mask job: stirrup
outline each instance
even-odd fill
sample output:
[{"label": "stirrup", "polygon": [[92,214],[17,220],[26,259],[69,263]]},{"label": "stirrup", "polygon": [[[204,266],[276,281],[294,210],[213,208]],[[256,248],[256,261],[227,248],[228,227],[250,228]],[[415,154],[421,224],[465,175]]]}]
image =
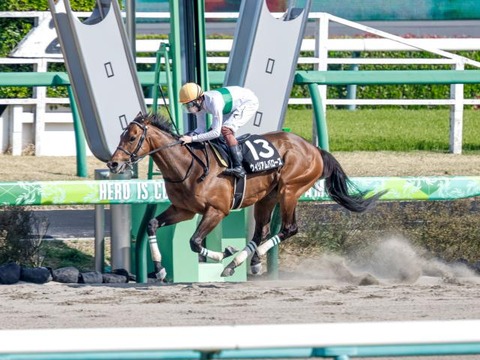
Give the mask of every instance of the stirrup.
[{"label": "stirrup", "polygon": [[229,168],[223,171],[223,174],[237,177],[238,178],[242,178],[246,176],[246,173],[243,167],[238,166],[238,167],[233,168]]}]

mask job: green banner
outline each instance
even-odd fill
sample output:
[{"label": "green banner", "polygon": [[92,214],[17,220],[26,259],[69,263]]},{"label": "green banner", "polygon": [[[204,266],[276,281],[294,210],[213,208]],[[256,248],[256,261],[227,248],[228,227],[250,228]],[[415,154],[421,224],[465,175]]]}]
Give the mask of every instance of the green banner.
[{"label": "green banner", "polygon": [[[0,205],[72,205],[95,204],[112,204],[165,203],[169,202],[163,180],[136,180],[129,180],[48,181],[42,182],[10,182],[0,183]],[[480,196],[480,176],[448,176],[443,177],[367,177],[351,178],[352,181],[359,190],[373,193],[384,190],[389,190],[381,199],[394,201],[403,200],[452,200]],[[319,181],[301,197],[301,201],[326,201],[330,200],[325,191],[323,181]]]},{"label": "green banner", "polygon": [[0,183],[0,205],[62,205],[95,204],[124,204],[147,203],[156,203],[169,202],[165,188],[164,180],[118,180],[114,181],[104,180],[91,180],[87,181],[56,181],[34,182],[14,182]]},{"label": "green banner", "polygon": [[[393,201],[404,200],[452,200],[480,196],[480,176],[446,176],[444,177],[372,177],[352,178],[353,183],[361,191],[366,191],[372,193],[387,190],[388,192],[380,198],[383,200],[389,200]],[[308,201],[317,201],[328,200],[323,185],[323,181],[320,181],[302,196],[301,200]]]}]

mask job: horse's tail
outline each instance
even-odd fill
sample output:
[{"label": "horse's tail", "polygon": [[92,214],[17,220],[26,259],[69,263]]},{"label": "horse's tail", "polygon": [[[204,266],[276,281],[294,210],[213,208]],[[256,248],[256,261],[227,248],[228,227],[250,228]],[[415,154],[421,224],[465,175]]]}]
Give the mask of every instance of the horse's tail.
[{"label": "horse's tail", "polygon": [[366,193],[359,190],[348,177],[337,160],[329,152],[319,149],[323,160],[323,173],[321,178],[325,179],[325,188],[329,196],[336,202],[347,209],[354,212],[362,212],[370,208],[386,191],[382,191],[367,198],[365,197]]}]

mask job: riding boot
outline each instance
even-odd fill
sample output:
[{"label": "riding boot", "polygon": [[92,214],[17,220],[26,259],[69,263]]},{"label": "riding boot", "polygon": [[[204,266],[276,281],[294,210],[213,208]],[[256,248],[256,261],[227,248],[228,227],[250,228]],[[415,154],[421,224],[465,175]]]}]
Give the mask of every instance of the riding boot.
[{"label": "riding boot", "polygon": [[226,175],[232,175],[241,178],[246,176],[246,173],[243,167],[242,163],[243,159],[243,155],[241,149],[241,147],[237,144],[238,145],[230,146],[229,149],[231,156],[233,165],[232,168],[227,169],[222,173]]}]

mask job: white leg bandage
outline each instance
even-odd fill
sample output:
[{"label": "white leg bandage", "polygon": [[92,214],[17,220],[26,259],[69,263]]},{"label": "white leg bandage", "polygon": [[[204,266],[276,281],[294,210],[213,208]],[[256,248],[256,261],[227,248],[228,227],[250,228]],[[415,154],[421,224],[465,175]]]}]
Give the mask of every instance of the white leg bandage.
[{"label": "white leg bandage", "polygon": [[215,261],[219,262],[223,260],[224,256],[224,254],[220,252],[209,250],[205,248],[202,248],[200,255],[204,256]]},{"label": "white leg bandage", "polygon": [[277,245],[281,242],[281,240],[278,235],[275,235],[275,236],[266,241],[257,248],[257,250],[256,250],[258,255],[261,256],[265,254],[273,247]]},{"label": "white leg bandage", "polygon": [[255,242],[254,241],[250,241],[242,251],[233,259],[233,263],[234,263],[236,267],[240,265],[253,253],[254,253],[257,248],[257,246]]},{"label": "white leg bandage", "polygon": [[149,236],[148,241],[149,239],[149,243],[151,254],[152,260],[155,261],[161,262],[161,254],[158,247],[156,236],[155,235],[153,236]]}]

